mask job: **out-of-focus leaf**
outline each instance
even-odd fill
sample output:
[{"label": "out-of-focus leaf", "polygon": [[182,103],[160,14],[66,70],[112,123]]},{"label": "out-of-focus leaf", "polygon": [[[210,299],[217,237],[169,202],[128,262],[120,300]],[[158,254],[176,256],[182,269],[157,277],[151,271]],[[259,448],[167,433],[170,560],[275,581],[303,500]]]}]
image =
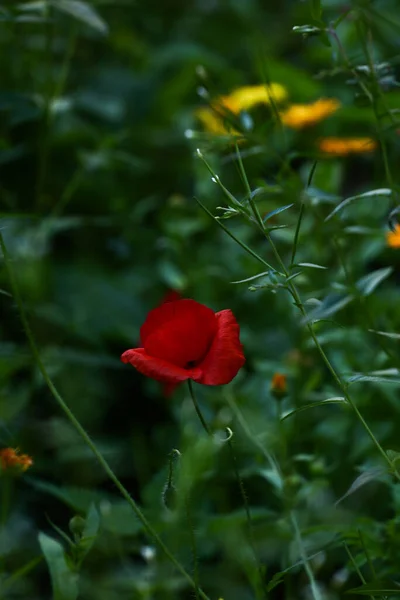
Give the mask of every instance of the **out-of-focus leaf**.
[{"label": "out-of-focus leaf", "polygon": [[298,263],[291,266],[296,266],[312,268],[317,269],[327,269],[327,267],[318,264],[303,262],[302,263]]},{"label": "out-of-focus leaf", "polygon": [[348,295],[330,294],[313,310],[307,315],[306,322],[314,321],[324,319],[335,314],[349,304],[354,298],[354,296],[349,294]]},{"label": "out-of-focus leaf", "polygon": [[356,478],[344,495],[336,502],[336,506],[346,498],[354,493],[369,482],[380,479],[383,475],[387,474],[387,469],[383,467],[374,467],[364,472]]},{"label": "out-of-focus leaf", "polygon": [[330,220],[333,216],[339,212],[344,208],[354,201],[358,200],[362,200],[368,198],[380,196],[389,196],[392,194],[392,190],[388,188],[383,188],[379,189],[373,190],[361,194],[350,197],[342,201],[325,219],[325,221]]},{"label": "out-of-focus leaf", "polygon": [[50,4],[56,9],[70,15],[79,21],[89,26],[105,36],[108,32],[108,25],[91,5],[81,0],[50,0]]},{"label": "out-of-focus leaf", "polygon": [[370,273],[358,280],[356,285],[360,292],[362,296],[367,296],[371,294],[382,281],[391,275],[393,271],[393,267],[387,267],[385,268],[379,269]]},{"label": "out-of-focus leaf", "polygon": [[282,207],[280,207],[270,212],[263,218],[263,222],[265,223],[266,222],[270,219],[276,215],[281,213],[281,212],[285,211],[293,206],[294,206],[293,202],[292,204],[286,205]]},{"label": "out-of-focus leaf", "polygon": [[347,380],[349,384],[364,382],[386,383],[395,384],[400,384],[400,377],[399,379],[400,371],[397,369],[385,369],[387,370],[376,371],[368,373],[358,373],[354,374],[350,377]]},{"label": "out-of-focus leaf", "polygon": [[52,582],[53,596],[53,600],[76,600],[79,594],[78,585],[78,575],[71,571],[66,560],[63,547],[60,543],[40,531],[38,539],[41,548],[48,566]]},{"label": "out-of-focus leaf", "polygon": [[311,11],[312,17],[316,20],[320,20],[322,15],[322,11],[321,0],[311,0]]},{"label": "out-of-focus leaf", "polygon": [[282,421],[298,413],[318,406],[322,406],[328,404],[347,404],[345,398],[341,397],[337,397],[319,401],[318,401],[302,406],[296,409],[285,414],[281,419]]},{"label": "out-of-focus leaf", "polygon": [[345,594],[353,594],[370,596],[400,596],[400,586],[395,582],[388,580],[377,580],[370,582],[366,583],[359,587],[346,590]]}]

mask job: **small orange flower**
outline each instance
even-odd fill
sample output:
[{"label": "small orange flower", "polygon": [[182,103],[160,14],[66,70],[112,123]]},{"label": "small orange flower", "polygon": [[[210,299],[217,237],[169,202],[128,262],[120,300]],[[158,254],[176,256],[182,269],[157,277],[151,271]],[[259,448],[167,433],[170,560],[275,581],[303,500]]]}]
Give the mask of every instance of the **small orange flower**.
[{"label": "small orange flower", "polygon": [[287,384],[286,375],[279,373],[275,373],[272,378],[271,383],[270,389],[272,394],[278,399],[282,399],[286,396],[287,392]]},{"label": "small orange flower", "polygon": [[394,248],[400,248],[400,224],[396,224],[393,231],[388,231],[386,234],[386,240],[389,247]]},{"label": "small orange flower", "polygon": [[2,470],[5,471],[11,469],[16,468],[21,471],[25,471],[33,465],[33,459],[29,455],[25,454],[20,454],[18,449],[8,448],[4,448],[0,450],[0,462]]},{"label": "small orange flower", "polygon": [[371,152],[377,148],[377,142],[371,138],[366,137],[354,138],[327,137],[320,140],[318,144],[320,150],[325,153],[336,156],[345,156],[351,154],[367,153]]},{"label": "small orange flower", "polygon": [[283,124],[293,129],[301,129],[305,127],[312,126],[325,119],[338,110],[340,103],[337,99],[331,98],[322,98],[310,104],[293,104],[286,110],[280,113],[280,117]]}]

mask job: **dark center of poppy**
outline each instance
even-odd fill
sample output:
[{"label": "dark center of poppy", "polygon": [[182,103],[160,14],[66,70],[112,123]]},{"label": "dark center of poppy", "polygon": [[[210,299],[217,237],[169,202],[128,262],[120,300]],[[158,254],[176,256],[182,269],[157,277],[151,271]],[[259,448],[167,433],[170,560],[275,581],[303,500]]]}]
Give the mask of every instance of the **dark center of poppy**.
[{"label": "dark center of poppy", "polygon": [[190,369],[195,367],[196,365],[196,361],[192,360],[193,361],[188,361],[185,366],[186,369]]}]

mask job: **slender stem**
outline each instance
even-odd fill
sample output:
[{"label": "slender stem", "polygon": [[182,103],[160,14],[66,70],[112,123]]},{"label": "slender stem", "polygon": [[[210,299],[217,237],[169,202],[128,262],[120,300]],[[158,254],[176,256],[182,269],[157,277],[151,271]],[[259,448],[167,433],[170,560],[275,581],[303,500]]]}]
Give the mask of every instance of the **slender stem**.
[{"label": "slender stem", "polygon": [[196,600],[199,600],[200,597],[199,592],[199,572],[198,559],[196,539],[195,532],[191,516],[190,501],[189,495],[186,495],[185,500],[185,505],[187,521],[189,529],[192,550],[193,562],[193,574],[195,586],[195,594]]},{"label": "slender stem", "polygon": [[[360,579],[363,584],[366,584],[366,580],[357,564],[357,563],[350,550],[346,542],[344,542],[344,546],[347,553],[351,562],[352,562],[354,568]],[[375,600],[374,596],[370,595],[372,596],[369,596],[371,600]]]},{"label": "slender stem", "polygon": [[301,534],[295,514],[292,510],[290,516],[291,520],[295,533],[296,540],[299,550],[302,562],[310,583],[311,590],[314,598],[314,600],[321,600],[321,595],[317,584],[310,564],[305,551]]},{"label": "slender stem", "polygon": [[201,412],[200,408],[198,404],[194,390],[192,381],[189,378],[188,383],[188,385],[190,393],[194,406],[194,407],[202,425],[207,434],[207,435],[211,436],[211,431],[208,426]]},{"label": "slender stem", "polygon": [[[110,479],[130,506],[142,524],[148,535],[152,537],[155,542],[191,586],[196,590],[196,585],[193,579],[181,565],[159,536],[135,501],[130,495],[90,437],[70,409],[61,396],[50,378],[42,361],[31,329],[27,318],[25,309],[14,272],[12,268],[8,252],[1,231],[0,234],[0,247],[3,253],[4,261],[13,292],[14,298],[17,305],[24,330],[29,342],[34,359],[42,375],[45,382],[59,406],[86,444],[91,450]],[[208,596],[199,588],[200,597],[204,600],[210,600]]]},{"label": "slender stem", "polygon": [[241,477],[237,465],[237,461],[233,446],[232,439],[230,436],[228,439],[228,443],[232,461],[234,473],[236,478],[245,509],[249,543],[251,548],[258,575],[258,582],[256,591],[257,597],[266,598],[266,594],[263,574],[261,565],[260,564],[255,547],[252,522],[249,503],[247,495],[242,478]]},{"label": "slender stem", "polygon": [[[342,392],[346,400],[350,405],[379,452],[390,467],[391,471],[393,468],[392,462],[378,441],[349,394],[346,386],[341,379],[325,353],[314,331],[312,324],[308,322],[307,325],[308,330],[326,366]],[[297,306],[301,312],[303,317],[307,319],[307,314],[305,310],[299,294],[295,285],[289,280],[288,288]],[[269,232],[265,229],[265,236],[270,244],[277,261],[286,275],[290,276],[273,241]]]}]

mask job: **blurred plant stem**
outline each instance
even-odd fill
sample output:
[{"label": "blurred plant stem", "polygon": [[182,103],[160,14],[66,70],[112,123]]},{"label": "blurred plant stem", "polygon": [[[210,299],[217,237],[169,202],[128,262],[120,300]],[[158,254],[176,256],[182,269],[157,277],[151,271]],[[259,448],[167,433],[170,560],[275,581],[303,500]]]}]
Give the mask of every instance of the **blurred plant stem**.
[{"label": "blurred plant stem", "polygon": [[1,528],[4,528],[8,520],[11,505],[11,501],[13,485],[13,477],[8,473],[3,473],[0,481],[1,491],[1,504],[0,515],[1,513],[0,524]]},{"label": "blurred plant stem", "polygon": [[[178,561],[159,536],[135,501],[128,492],[85,430],[77,419],[61,396],[50,378],[42,361],[31,329],[26,314],[25,308],[20,293],[17,281],[4,240],[2,233],[0,231],[0,245],[3,255],[4,262],[24,330],[29,342],[34,359],[42,375],[44,380],[57,403],[75,429],[93,453],[109,478],[114,484],[131,507],[134,512],[148,534],[160,548],[165,555],[185,579],[193,589],[197,588],[195,581]],[[203,600],[210,600],[210,598],[198,587],[198,593]]]},{"label": "blurred plant stem", "polygon": [[37,179],[35,193],[36,203],[36,207],[39,211],[42,206],[42,197],[48,164],[49,152],[49,132],[51,117],[52,89],[53,79],[53,67],[52,63],[53,55],[52,49],[53,43],[53,24],[51,20],[51,6],[46,2],[44,12],[44,61],[46,73],[42,93],[42,116],[38,144]]}]

